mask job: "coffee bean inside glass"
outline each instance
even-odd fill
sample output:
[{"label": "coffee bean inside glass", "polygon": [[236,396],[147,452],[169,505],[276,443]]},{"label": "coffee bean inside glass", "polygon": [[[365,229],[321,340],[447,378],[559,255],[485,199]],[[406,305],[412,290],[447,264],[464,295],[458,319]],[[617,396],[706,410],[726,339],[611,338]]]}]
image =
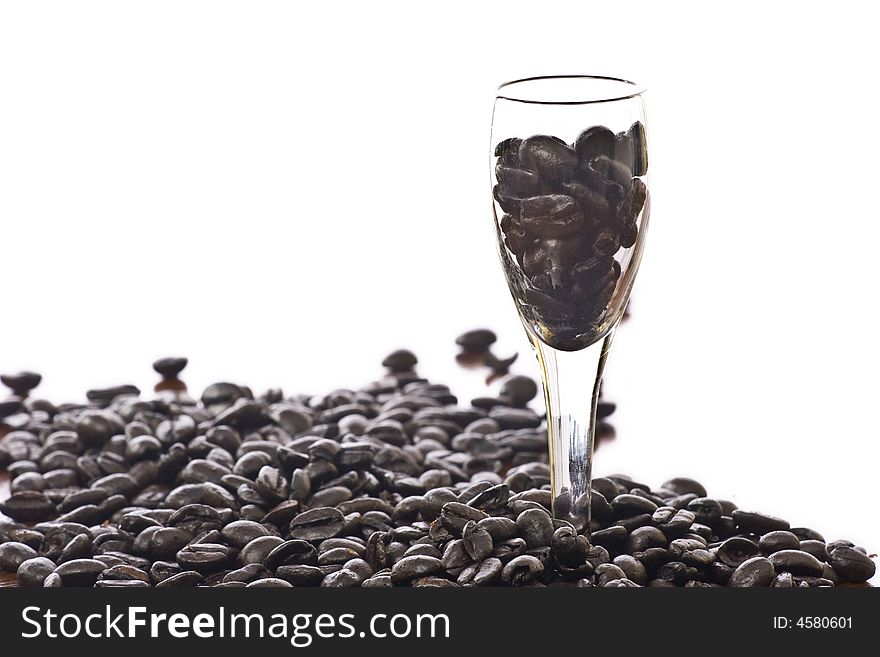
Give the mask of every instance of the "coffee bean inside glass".
[{"label": "coffee bean inside glass", "polygon": [[623,315],[641,259],[650,210],[648,141],[643,92],[638,85],[623,79],[583,75],[534,77],[502,84],[496,94],[491,133],[492,197],[499,253],[509,288],[540,365],[548,417],[554,516],[571,522],[579,532],[590,531],[590,482],[598,396],[604,365],[615,329]]}]

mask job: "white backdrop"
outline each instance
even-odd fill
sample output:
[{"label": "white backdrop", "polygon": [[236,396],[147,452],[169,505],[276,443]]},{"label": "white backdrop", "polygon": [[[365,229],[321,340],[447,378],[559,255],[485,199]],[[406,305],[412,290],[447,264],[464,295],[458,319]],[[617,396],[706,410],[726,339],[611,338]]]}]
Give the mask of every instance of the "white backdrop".
[{"label": "white backdrop", "polygon": [[875,496],[878,455],[877,381],[880,325],[876,311],[878,219],[873,179],[880,142],[876,128],[876,18],[854,1],[812,10],[807,3],[738,3],[734,12],[695,2],[448,2],[433,11],[415,3],[117,2],[0,2],[0,216],[3,282],[0,286],[0,369],[33,368],[45,374],[41,393],[56,399],[81,398],[84,388],[130,381],[149,388],[154,357],[185,353],[193,388],[221,378],[314,392],[371,380],[385,351],[405,344],[420,352],[423,373],[440,379],[454,375],[452,338],[462,329],[489,324],[501,333],[504,350],[521,350],[520,371],[535,373],[495,256],[488,189],[488,130],[494,89],[500,81],[534,74],[583,72],[625,76],[647,85],[654,209],[648,247],[634,297],[632,321],[621,331],[608,369],[608,396],[619,403],[618,440],[597,456],[597,472],[624,471],[655,484],[674,474],[696,475],[722,496],[880,549]]}]

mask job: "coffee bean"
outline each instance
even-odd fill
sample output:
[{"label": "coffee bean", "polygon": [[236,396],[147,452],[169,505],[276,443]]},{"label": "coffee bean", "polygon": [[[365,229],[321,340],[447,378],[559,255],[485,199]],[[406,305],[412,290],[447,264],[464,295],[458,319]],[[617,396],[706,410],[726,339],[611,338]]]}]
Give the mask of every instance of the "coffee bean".
[{"label": "coffee bean", "polygon": [[463,350],[470,352],[482,353],[488,351],[492,344],[496,343],[497,337],[494,332],[488,329],[474,329],[466,332],[458,336],[455,341]]},{"label": "coffee bean", "polygon": [[805,552],[795,549],[784,549],[770,554],[768,558],[775,568],[777,572],[789,572],[795,575],[813,576],[817,577],[821,576],[823,571],[823,566],[821,562],[813,556]]},{"label": "coffee bean", "polygon": [[737,509],[732,514],[733,519],[738,529],[744,532],[754,532],[759,534],[763,534],[772,531],[789,529],[789,522],[775,517],[754,512],[750,512]]},{"label": "coffee bean", "polygon": [[647,585],[647,572],[644,565],[640,561],[629,555],[619,555],[613,560],[613,564],[625,573],[626,578],[640,585]]},{"label": "coffee bean", "polygon": [[165,357],[154,361],[152,365],[153,369],[165,379],[174,379],[181,373],[188,363],[188,359],[183,357]]},{"label": "coffee bean", "polygon": [[842,581],[851,582],[863,582],[872,578],[876,571],[876,566],[873,560],[855,548],[844,546],[835,546],[828,553],[828,562],[834,572]]},{"label": "coffee bean", "polygon": [[30,559],[36,558],[38,555],[37,551],[23,543],[17,542],[7,542],[0,545],[0,570],[12,572],[16,572],[20,565],[24,562]]},{"label": "coffee bean", "polygon": [[720,519],[722,515],[722,508],[718,501],[707,497],[700,497],[690,501],[687,506],[687,510],[693,512],[696,522],[706,525],[711,526],[717,523]]},{"label": "coffee bean", "polygon": [[544,571],[544,567],[541,561],[535,557],[530,555],[521,555],[510,560],[503,568],[501,575],[502,581],[511,586],[521,586],[537,579]]},{"label": "coffee bean", "polygon": [[664,535],[659,529],[649,526],[635,528],[626,539],[626,549],[628,553],[642,552],[650,548],[658,547],[661,548],[666,547],[667,541]]},{"label": "coffee bean", "polygon": [[720,561],[733,568],[736,568],[746,561],[753,558],[759,554],[759,547],[753,542],[741,537],[732,537],[723,542],[717,549],[717,556]]},{"label": "coffee bean", "polygon": [[405,372],[409,372],[413,370],[418,361],[416,357],[412,352],[405,349],[401,349],[391,353],[382,361],[382,365],[394,373]]},{"label": "coffee bean", "polygon": [[33,521],[40,521],[56,515],[56,508],[46,497],[43,493],[35,491],[22,491],[13,494],[6,500],[0,503],[0,512],[13,520],[26,522]]},{"label": "coffee bean", "polygon": [[17,572],[17,580],[20,586],[28,588],[33,588],[42,587],[45,580],[56,568],[56,564],[48,558],[42,557],[34,557],[22,561],[18,567]]},{"label": "coffee bean", "polygon": [[301,513],[292,520],[289,527],[290,538],[311,541],[318,541],[333,537],[339,533],[343,527],[345,522],[344,516],[337,509],[330,507],[319,507]]},{"label": "coffee bean", "polygon": [[788,531],[780,530],[769,532],[758,541],[758,546],[765,555],[784,550],[800,550],[800,542],[796,535]]},{"label": "coffee bean", "polygon": [[310,543],[304,540],[296,539],[282,542],[270,551],[264,560],[267,567],[271,570],[275,570],[282,566],[297,565],[309,565],[314,566],[319,564],[317,551]]},{"label": "coffee bean", "polygon": [[29,371],[21,371],[16,373],[0,374],[0,381],[6,386],[11,389],[13,395],[24,398],[35,388],[38,387],[43,377],[37,373]]},{"label": "coffee bean", "polygon": [[527,545],[530,549],[541,547],[549,545],[554,533],[554,529],[551,517],[547,512],[541,509],[528,509],[517,516],[516,523],[520,530],[522,536],[525,540]]},{"label": "coffee bean", "polygon": [[56,567],[54,571],[61,579],[64,586],[92,586],[97,581],[98,577],[106,568],[105,564],[94,559],[75,559],[66,562]]},{"label": "coffee bean", "polygon": [[776,574],[774,566],[771,561],[764,557],[757,556],[746,560],[739,565],[731,575],[727,586],[736,587],[762,587],[769,586]]},{"label": "coffee bean", "polygon": [[656,504],[645,498],[636,495],[628,494],[623,494],[615,496],[611,501],[611,505],[616,518],[630,518],[642,514],[651,514],[658,509]]},{"label": "coffee bean", "polygon": [[256,522],[244,520],[239,520],[228,524],[222,529],[221,533],[223,537],[228,543],[234,547],[241,548],[254,539],[263,536],[267,536],[271,533],[261,524]]},{"label": "coffee bean", "polygon": [[203,575],[218,571],[226,565],[230,557],[230,551],[228,547],[220,544],[212,543],[199,543],[188,545],[177,552],[176,559],[183,569],[195,571]]},{"label": "coffee bean", "polygon": [[394,584],[399,584],[409,582],[415,579],[429,575],[442,569],[443,565],[442,561],[436,558],[422,555],[404,557],[395,563],[391,571],[391,579]]},{"label": "coffee bean", "polygon": [[192,570],[186,570],[170,576],[162,580],[155,585],[159,588],[195,587],[199,585],[204,579],[200,573]]}]

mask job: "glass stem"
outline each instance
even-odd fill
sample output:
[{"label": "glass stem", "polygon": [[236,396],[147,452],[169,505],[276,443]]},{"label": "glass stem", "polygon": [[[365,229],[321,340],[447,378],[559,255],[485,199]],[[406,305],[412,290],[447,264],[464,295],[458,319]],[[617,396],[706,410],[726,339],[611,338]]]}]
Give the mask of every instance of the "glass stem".
[{"label": "glass stem", "polygon": [[554,517],[571,522],[579,532],[589,532],[590,518],[590,489],[592,458],[596,426],[596,412],[604,366],[614,334],[613,328],[604,338],[582,350],[569,352],[557,350],[532,337],[533,346],[540,364],[546,405]]}]

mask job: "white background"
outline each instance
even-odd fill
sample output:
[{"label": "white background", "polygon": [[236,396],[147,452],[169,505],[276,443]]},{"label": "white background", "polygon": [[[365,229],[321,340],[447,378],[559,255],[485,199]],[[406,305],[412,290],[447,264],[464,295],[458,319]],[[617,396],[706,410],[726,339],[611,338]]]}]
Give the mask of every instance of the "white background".
[{"label": "white background", "polygon": [[600,73],[628,77],[647,85],[653,193],[652,227],[629,322],[620,332],[609,366],[607,392],[619,405],[617,442],[597,454],[597,472],[624,471],[657,485],[670,475],[689,474],[708,482],[711,493],[877,549],[878,367],[876,162],[878,158],[876,17],[862,9],[871,3],[738,3],[725,11],[716,3],[547,2],[342,3],[180,1],[168,2],[3,2],[0,7],[0,369],[34,368],[45,375],[41,392],[55,400],[81,398],[85,388],[131,381],[149,390],[155,356],[188,354],[193,389],[220,378],[314,392],[371,381],[385,352],[403,344],[419,351],[424,375],[456,382],[464,399],[481,389],[480,376],[456,371],[452,339],[461,330],[485,324],[500,332],[503,352],[521,351],[520,372],[536,373],[495,257],[488,187],[488,132],[494,88],[502,81],[538,73]]}]

